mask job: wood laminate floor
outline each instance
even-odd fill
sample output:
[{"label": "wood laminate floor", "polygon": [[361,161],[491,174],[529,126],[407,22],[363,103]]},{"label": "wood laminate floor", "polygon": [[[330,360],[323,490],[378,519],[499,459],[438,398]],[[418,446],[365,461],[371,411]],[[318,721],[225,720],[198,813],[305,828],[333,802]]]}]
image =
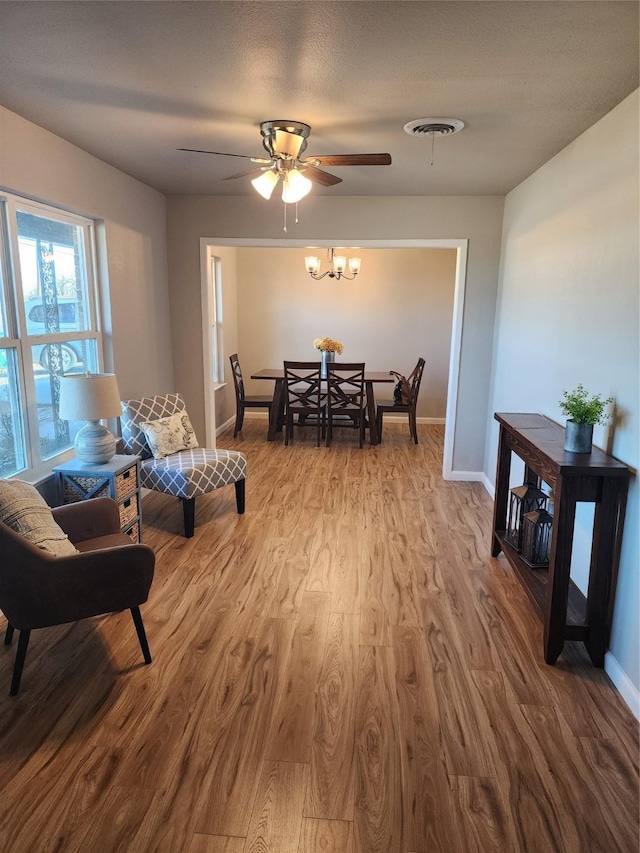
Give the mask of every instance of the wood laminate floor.
[{"label": "wood laminate floor", "polygon": [[179,501],[152,494],[143,503],[145,541],[157,550],[157,570],[149,601],[142,609],[154,661],[144,667],[128,612],[33,633],[19,697],[7,697],[14,650],[0,647],[0,851],[251,853],[480,853],[499,851],[632,853],[638,850],[638,727],[602,670],[592,669],[579,644],[568,644],[556,667],[545,666],[541,652],[541,625],[505,560],[489,558],[492,502],[480,484],[441,480],[442,426],[419,426],[420,446],[411,444],[406,425],[385,425],[383,445],[358,449],[353,431],[338,432],[332,447],[315,449],[313,430],[304,432],[289,448],[265,442],[265,421],[247,421],[242,440],[224,434],[219,445],[244,450],[249,460],[246,515],[237,516],[232,487],[198,501],[194,539],[182,539]]}]

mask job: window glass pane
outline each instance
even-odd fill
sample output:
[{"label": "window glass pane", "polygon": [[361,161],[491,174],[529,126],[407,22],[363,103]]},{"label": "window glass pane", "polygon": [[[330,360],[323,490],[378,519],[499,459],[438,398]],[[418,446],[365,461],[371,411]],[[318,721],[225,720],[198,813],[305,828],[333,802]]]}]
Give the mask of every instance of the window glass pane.
[{"label": "window glass pane", "polygon": [[24,431],[17,376],[17,354],[15,349],[11,348],[0,349],[0,477],[6,477],[26,468],[26,458],[24,440]]},{"label": "window glass pane", "polygon": [[98,372],[96,340],[69,340],[64,342],[32,347],[32,357],[37,407],[39,440],[42,460],[48,459],[60,452],[71,447],[77,432],[85,423],[59,419],[60,376],[68,373],[91,372]]},{"label": "window glass pane", "polygon": [[90,313],[87,295],[86,262],[84,248],[84,232],[81,226],[64,222],[23,211],[17,211],[19,255],[27,329],[28,336],[89,330],[90,326]]},{"label": "window glass pane", "polygon": [[31,347],[33,368],[35,374],[43,372],[61,373],[94,372],[99,372],[94,362],[95,340],[71,340],[58,343],[35,345]]},{"label": "window glass pane", "polygon": [[[0,235],[0,338],[7,337],[6,305],[5,300],[5,294],[4,289],[5,283],[3,279],[3,272],[5,265],[4,251],[5,251],[1,233]],[[2,211],[0,208],[0,230],[2,227]]]}]

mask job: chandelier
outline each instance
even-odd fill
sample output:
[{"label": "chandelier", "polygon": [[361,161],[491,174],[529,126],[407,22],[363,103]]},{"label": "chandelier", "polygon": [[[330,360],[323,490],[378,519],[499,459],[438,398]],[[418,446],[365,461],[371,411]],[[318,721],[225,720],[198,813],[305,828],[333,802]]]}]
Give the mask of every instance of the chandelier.
[{"label": "chandelier", "polygon": [[[327,253],[327,260],[330,265],[330,269],[319,275],[321,263],[320,259],[315,256],[309,256],[305,257],[305,264],[306,270],[315,280],[319,280],[327,276],[339,280],[343,278],[350,280],[354,279],[360,270],[361,262],[361,258],[352,258],[347,261],[346,257],[342,255],[334,255],[334,248],[330,248]],[[345,272],[347,264],[351,275],[347,275]]]}]

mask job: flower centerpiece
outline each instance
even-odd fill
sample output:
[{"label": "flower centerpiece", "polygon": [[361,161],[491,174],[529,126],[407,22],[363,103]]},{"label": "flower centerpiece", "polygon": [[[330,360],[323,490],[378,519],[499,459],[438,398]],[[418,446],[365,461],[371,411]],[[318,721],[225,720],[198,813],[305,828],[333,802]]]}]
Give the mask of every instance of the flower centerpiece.
[{"label": "flower centerpiece", "polygon": [[327,337],[323,338],[318,338],[314,340],[313,344],[315,348],[323,352],[334,352],[340,355],[343,353],[343,347],[342,343]]},{"label": "flower centerpiece", "polygon": [[606,407],[614,402],[612,397],[603,400],[600,394],[590,396],[582,384],[579,384],[573,392],[563,391],[563,398],[559,403],[561,411],[567,416],[566,435],[564,449],[570,452],[581,453],[589,453],[591,449],[593,426],[597,424],[604,424],[610,419],[611,414],[605,412]]},{"label": "flower centerpiece", "polygon": [[342,355],[344,347],[340,342],[330,338],[316,338],[313,343],[315,348],[319,350],[322,354],[321,377],[326,379],[327,375],[327,362],[335,360],[335,354]]}]

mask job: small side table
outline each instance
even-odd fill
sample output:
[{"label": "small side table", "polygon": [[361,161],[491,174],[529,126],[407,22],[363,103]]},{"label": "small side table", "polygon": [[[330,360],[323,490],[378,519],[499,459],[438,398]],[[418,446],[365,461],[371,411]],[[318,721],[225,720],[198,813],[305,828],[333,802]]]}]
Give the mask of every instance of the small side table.
[{"label": "small side table", "polygon": [[66,504],[98,497],[110,497],[117,501],[120,514],[121,530],[130,536],[134,542],[142,542],[140,489],[139,484],[139,469],[140,457],[132,455],[115,455],[108,462],[98,465],[81,462],[74,458],[53,468],[55,474],[59,500]]}]

